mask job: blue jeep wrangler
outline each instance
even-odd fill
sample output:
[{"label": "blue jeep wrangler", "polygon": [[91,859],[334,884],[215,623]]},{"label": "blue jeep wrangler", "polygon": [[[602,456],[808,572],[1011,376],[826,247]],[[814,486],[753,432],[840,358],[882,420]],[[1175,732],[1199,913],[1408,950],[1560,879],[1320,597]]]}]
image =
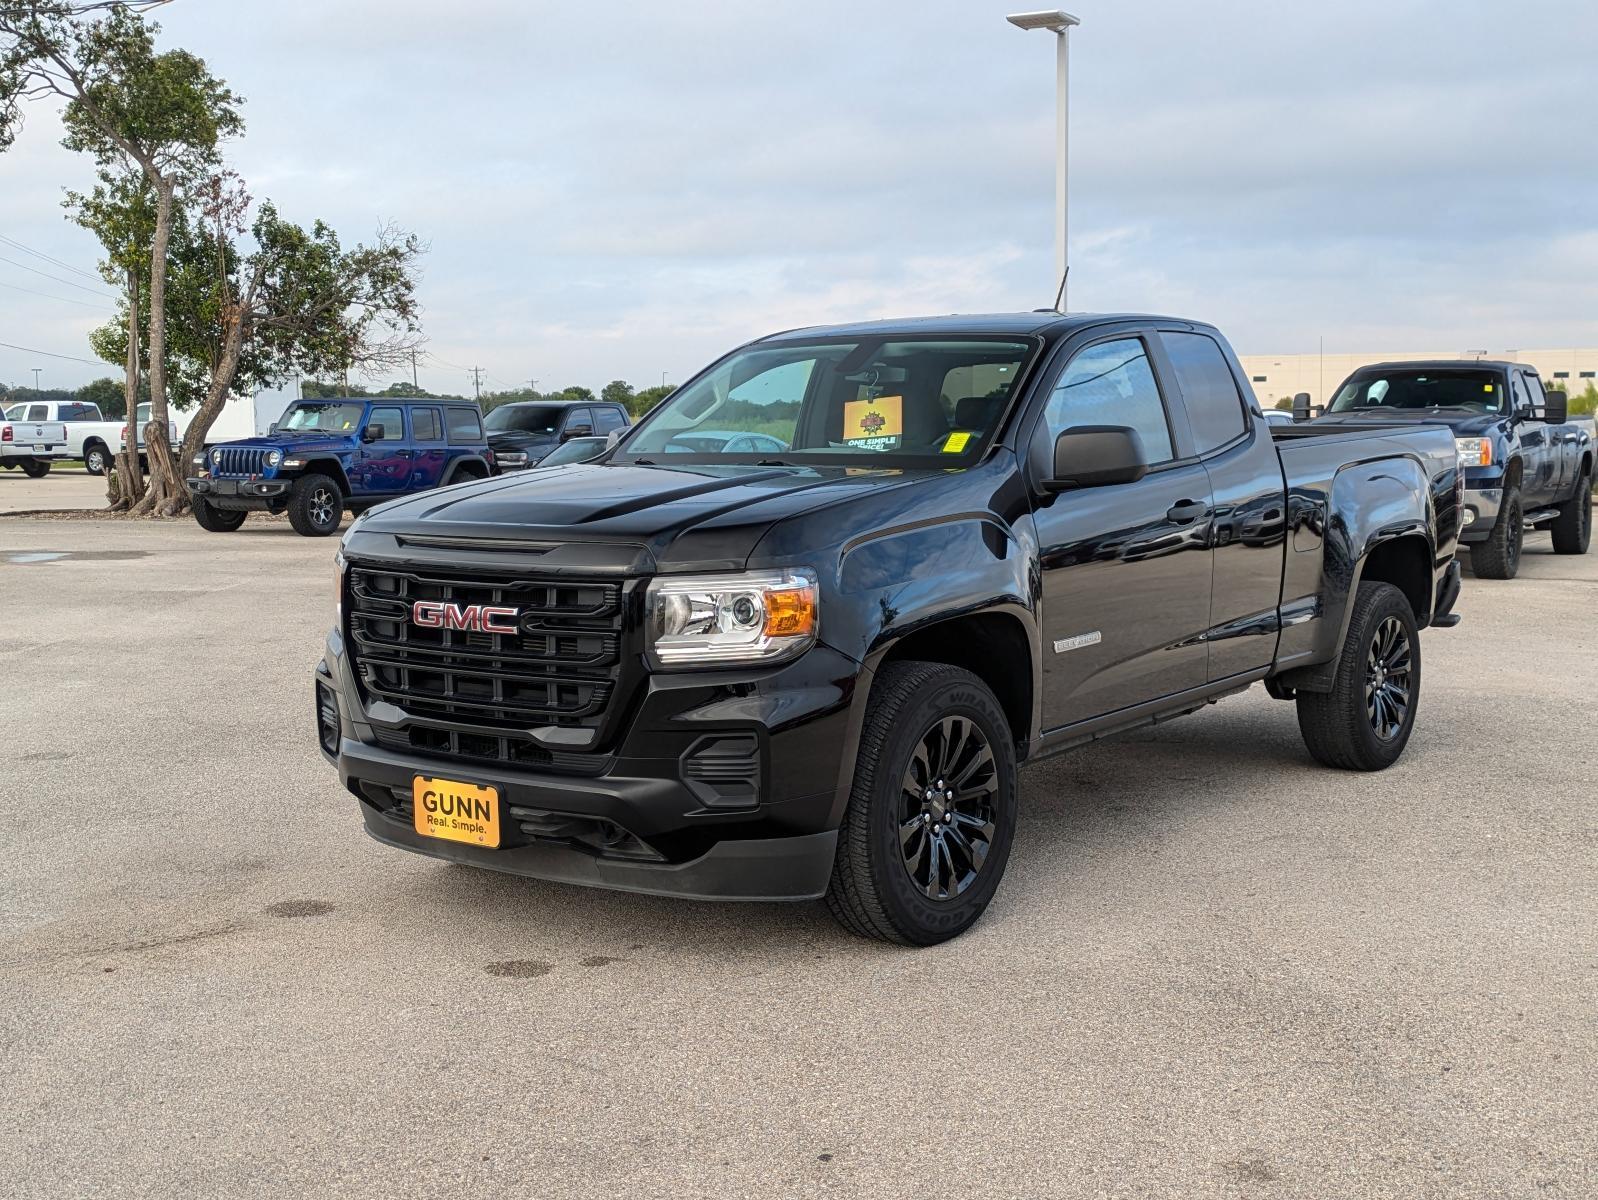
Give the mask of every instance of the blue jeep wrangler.
[{"label": "blue jeep wrangler", "polygon": [[306,536],[327,536],[337,531],[345,509],[354,511],[393,498],[494,473],[479,408],[474,403],[436,399],[344,399],[299,400],[289,407],[268,435],[213,445],[194,457],[194,475],[186,480],[197,523],[209,532],[235,532],[250,511],[286,512],[295,531]]}]

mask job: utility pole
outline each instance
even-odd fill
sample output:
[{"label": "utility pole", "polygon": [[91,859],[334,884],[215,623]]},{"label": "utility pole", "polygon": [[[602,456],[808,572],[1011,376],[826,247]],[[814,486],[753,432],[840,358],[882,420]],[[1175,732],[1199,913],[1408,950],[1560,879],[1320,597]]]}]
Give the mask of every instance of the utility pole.
[{"label": "utility pole", "polygon": [[529,380],[531,391],[535,397],[537,394],[537,389],[538,381],[535,377]]},{"label": "utility pole", "polygon": [[417,370],[417,352],[414,348],[411,352],[411,356],[413,371],[413,388],[419,391],[419,384]]},{"label": "utility pole", "polygon": [[474,398],[480,402],[480,387],[482,371],[480,367],[474,366],[471,371],[474,385]]},{"label": "utility pole", "polygon": [[32,368],[33,372],[35,375],[35,391],[37,394],[40,390],[40,376],[43,368]]}]

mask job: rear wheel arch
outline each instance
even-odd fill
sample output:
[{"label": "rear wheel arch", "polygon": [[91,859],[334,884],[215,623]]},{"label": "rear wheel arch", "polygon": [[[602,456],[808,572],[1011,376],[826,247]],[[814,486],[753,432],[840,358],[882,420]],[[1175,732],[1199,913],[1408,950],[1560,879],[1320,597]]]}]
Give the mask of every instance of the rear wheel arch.
[{"label": "rear wheel arch", "polygon": [[1423,628],[1430,622],[1433,600],[1433,552],[1429,539],[1419,534],[1405,534],[1379,542],[1367,550],[1355,586],[1363,582],[1379,582],[1390,583],[1399,589],[1409,601],[1418,625]]},{"label": "rear wheel arch", "polygon": [[457,458],[451,463],[440,484],[446,485],[471,479],[487,478],[491,472],[486,460],[478,456],[473,456]]}]

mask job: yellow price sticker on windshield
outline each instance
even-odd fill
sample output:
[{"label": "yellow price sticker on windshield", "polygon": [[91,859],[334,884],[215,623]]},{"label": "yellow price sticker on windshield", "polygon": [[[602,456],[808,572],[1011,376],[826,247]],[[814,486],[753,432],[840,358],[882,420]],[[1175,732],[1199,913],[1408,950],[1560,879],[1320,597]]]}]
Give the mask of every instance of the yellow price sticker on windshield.
[{"label": "yellow price sticker on windshield", "polygon": [[892,450],[900,445],[903,432],[903,397],[895,395],[865,400],[846,402],[844,406],[843,442],[852,447],[875,450]]},{"label": "yellow price sticker on windshield", "polygon": [[969,431],[958,431],[949,433],[942,452],[948,454],[957,454],[963,452],[975,434]]}]

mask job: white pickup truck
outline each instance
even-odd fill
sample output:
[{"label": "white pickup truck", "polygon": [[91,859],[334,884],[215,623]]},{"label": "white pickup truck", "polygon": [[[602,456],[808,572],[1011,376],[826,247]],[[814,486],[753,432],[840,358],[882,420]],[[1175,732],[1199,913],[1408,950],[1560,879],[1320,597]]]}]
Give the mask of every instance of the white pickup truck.
[{"label": "white pickup truck", "polygon": [[12,413],[29,405],[18,405],[8,412],[6,421],[0,422],[0,468],[7,470],[20,468],[29,478],[41,478],[49,472],[53,461],[68,457],[66,426],[58,421],[37,421],[13,418]]},{"label": "white pickup truck", "polygon": [[121,450],[124,425],[121,420],[106,420],[97,404],[74,401],[30,401],[13,405],[6,413],[8,420],[62,422],[66,429],[66,453],[64,457],[82,460],[90,474],[101,475],[111,468],[115,456]]}]

